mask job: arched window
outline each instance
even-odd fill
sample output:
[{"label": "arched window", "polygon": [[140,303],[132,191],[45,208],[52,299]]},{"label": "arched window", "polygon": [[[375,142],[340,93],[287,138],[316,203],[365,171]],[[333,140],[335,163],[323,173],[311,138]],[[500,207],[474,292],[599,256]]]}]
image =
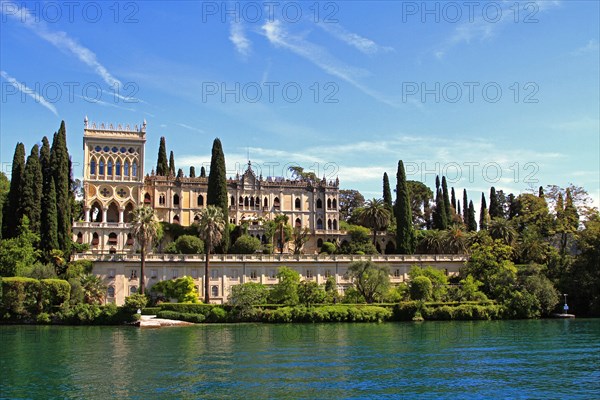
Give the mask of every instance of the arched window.
[{"label": "arched window", "polygon": [[80,231],[77,235],[77,242],[78,244],[82,244],[83,242],[83,235]]},{"label": "arched window", "polygon": [[211,296],[216,297],[217,297],[219,292],[218,287],[219,286],[213,285],[211,288]]},{"label": "arched window", "polygon": [[268,198],[266,197],[264,198],[263,207],[266,209],[268,209]]},{"label": "arched window", "polygon": [[249,204],[249,198],[246,196],[244,199],[244,206],[247,206],[245,207],[249,206],[250,202]]},{"label": "arched window", "polygon": [[91,246],[97,246],[99,243],[99,236],[97,232],[94,232],[92,238]]},{"label": "arched window", "polygon": [[252,196],[250,199],[250,206],[253,207],[254,207],[255,203],[254,199]]},{"label": "arched window", "polygon": [[316,206],[317,209],[321,209],[322,207],[322,201],[321,199],[317,199]]},{"label": "arched window", "polygon": [[151,195],[148,193],[147,192],[144,196],[144,203],[146,204],[150,204],[151,202]]},{"label": "arched window", "polygon": [[128,203],[124,211],[124,222],[129,223],[131,223],[133,220],[133,213],[134,207],[132,203]]},{"label": "arched window", "polygon": [[274,200],[273,205],[275,209],[279,209],[280,207],[280,201],[278,197],[275,197]]},{"label": "arched window", "polygon": [[135,286],[130,286],[130,295],[134,295],[133,294],[137,293],[137,287]]},{"label": "arched window", "polygon": [[121,162],[119,161],[117,161],[115,171],[115,175],[117,176],[121,176]]},{"label": "arched window", "polygon": [[166,201],[166,199],[164,195],[160,195],[159,198],[159,205],[165,205]]},{"label": "arched window", "polygon": [[133,234],[129,233],[128,232],[127,237],[126,245],[131,246],[134,244],[134,240],[132,235]]},{"label": "arched window", "polygon": [[90,210],[90,216],[89,220],[92,222],[103,222],[103,215],[101,206],[99,202],[94,202]]},{"label": "arched window", "polygon": [[107,289],[107,297],[110,298],[114,298],[115,296],[115,287],[113,285],[109,285]]},{"label": "arched window", "polygon": [[298,198],[296,198],[295,203],[295,208],[296,210],[300,210],[301,206],[301,200]]},{"label": "arched window", "polygon": [[119,222],[119,211],[118,207],[116,203],[112,202],[109,206],[107,212],[107,221],[105,222],[114,223]]},{"label": "arched window", "polygon": [[101,160],[99,164],[99,175],[104,175],[104,165],[105,165],[103,160]]},{"label": "arched window", "polygon": [[295,221],[295,227],[297,227],[298,228],[302,226],[301,220],[302,219],[298,218]]},{"label": "arched window", "polygon": [[232,207],[235,206],[235,198],[234,196],[230,196],[230,204]]},{"label": "arched window", "polygon": [[322,230],[323,228],[323,221],[319,218],[316,223],[317,227],[318,230]]},{"label": "arched window", "polygon": [[180,219],[178,215],[175,215],[173,218],[173,223],[176,224],[180,224]]},{"label": "arched window", "polygon": [[116,233],[114,232],[110,232],[108,236],[108,244],[114,245],[117,244],[118,238]]},{"label": "arched window", "polygon": [[332,229],[332,220],[330,219],[328,219],[327,224],[327,229],[330,230]]},{"label": "arched window", "polygon": [[197,206],[204,206],[204,197],[202,195],[198,195],[197,200]]},{"label": "arched window", "polygon": [[137,177],[137,164],[134,162],[132,166],[132,175],[133,177]]},{"label": "arched window", "polygon": [[332,205],[331,200],[332,199],[328,199],[327,202],[327,208],[330,209]]},{"label": "arched window", "polygon": [[244,200],[242,196],[239,197],[239,201],[238,203],[240,207],[243,207],[244,203]]},{"label": "arched window", "polygon": [[129,167],[130,165],[128,161],[126,161],[124,165],[124,176],[129,177]]},{"label": "arched window", "polygon": [[265,234],[263,234],[261,238],[261,242],[264,244],[267,244],[267,238]]},{"label": "arched window", "polygon": [[107,165],[107,174],[109,177],[113,175],[113,162],[111,161],[109,161]]},{"label": "arched window", "polygon": [[91,175],[95,175],[96,173],[96,162],[95,160],[91,160],[90,165],[90,173]]},{"label": "arched window", "polygon": [[180,199],[178,194],[175,194],[173,197],[173,204],[174,206],[178,206],[180,203]]},{"label": "arched window", "polygon": [[258,197],[256,197],[255,204],[256,207],[259,208],[260,208],[260,198]]},{"label": "arched window", "polygon": [[337,200],[334,198],[332,201],[332,207],[333,209],[337,209]]},{"label": "arched window", "polygon": [[323,246],[323,241],[320,237],[317,241],[317,247],[319,247],[319,248]]},{"label": "arched window", "polygon": [[338,228],[337,220],[335,218],[333,221],[332,227],[333,225],[333,230],[337,230]]},{"label": "arched window", "polygon": [[194,222],[196,223],[200,221],[200,217],[197,213],[194,218]]}]

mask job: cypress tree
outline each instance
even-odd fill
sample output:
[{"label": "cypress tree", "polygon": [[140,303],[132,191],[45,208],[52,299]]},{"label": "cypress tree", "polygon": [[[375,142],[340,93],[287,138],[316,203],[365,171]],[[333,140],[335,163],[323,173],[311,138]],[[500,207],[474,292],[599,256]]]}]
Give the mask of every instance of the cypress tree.
[{"label": "cypress tree", "polygon": [[189,175],[190,178],[195,178],[196,176],[195,172],[195,168],[194,166],[190,166]]},{"label": "cypress tree", "polygon": [[205,178],[206,178],[206,171],[204,166],[201,166],[201,168],[200,177]]},{"label": "cypress tree", "polygon": [[397,253],[402,254],[413,254],[415,249],[416,242],[414,228],[412,224],[412,211],[410,203],[410,195],[408,186],[406,180],[406,176],[404,166],[402,160],[398,162],[396,196],[396,225],[397,223],[396,238],[397,243],[396,245]]},{"label": "cypress tree", "polygon": [[161,137],[159,146],[157,164],[156,170],[156,174],[160,176],[164,176],[168,175],[169,167],[167,159],[166,150],[166,144],[165,137]]},{"label": "cypress tree", "polygon": [[446,222],[446,226],[449,227],[452,223],[452,212],[449,194],[447,183],[445,176],[442,176],[442,187],[443,199],[444,207]]},{"label": "cypress tree", "polygon": [[538,197],[543,198],[544,196],[544,191],[543,186],[539,186],[538,193]]},{"label": "cypress tree", "polygon": [[508,201],[509,205],[508,212],[508,218],[509,220],[514,218],[517,214],[518,210],[518,202],[515,197],[511,192],[508,196]]},{"label": "cypress tree", "polygon": [[469,220],[468,209],[468,202],[467,193],[466,189],[463,189],[463,221],[465,225],[468,225]]},{"label": "cypress tree", "polygon": [[175,175],[175,168],[174,155],[173,151],[170,152],[169,163],[169,175]]},{"label": "cypress tree", "polygon": [[388,172],[384,172],[383,179],[383,198],[384,202],[391,211],[393,208],[392,197],[389,180],[387,173]]},{"label": "cypress tree", "polygon": [[23,212],[22,206],[23,190],[23,179],[25,167],[25,148],[23,143],[17,143],[14,154],[13,159],[10,185],[10,189],[7,197],[7,201],[4,205],[3,210],[3,238],[12,238],[18,236],[18,230]]},{"label": "cypress tree", "polygon": [[42,146],[40,150],[40,163],[42,171],[43,181],[43,193],[47,193],[50,189],[49,185],[52,174],[52,170],[50,162],[50,148],[49,141],[45,135],[42,140]]},{"label": "cypress tree", "polygon": [[485,197],[485,195],[482,191],[481,204],[480,215],[479,226],[480,230],[484,230],[487,229],[488,214],[487,205]]},{"label": "cypress tree", "polygon": [[462,220],[463,216],[461,210],[461,204],[459,199],[457,202],[457,213],[458,215]]},{"label": "cypress tree", "polygon": [[227,184],[225,159],[220,139],[216,138],[213,143],[210,170],[208,179],[207,198],[207,205],[215,205],[222,209],[225,220],[225,227],[222,240],[219,249],[221,253],[227,253],[229,245],[229,235],[228,224],[229,220]]},{"label": "cypress tree", "polygon": [[500,204],[499,200],[498,195],[494,187],[492,186],[490,190],[490,201],[489,214],[491,219],[504,217],[501,204]]},{"label": "cypress tree", "polygon": [[183,178],[184,176],[183,170],[180,168],[179,170],[178,168],[177,177],[179,178]]},{"label": "cypress tree", "polygon": [[22,202],[23,212],[30,220],[30,230],[34,233],[39,234],[41,222],[41,205],[43,181],[42,172],[39,156],[39,148],[37,144],[32,147],[31,152],[27,159],[23,177],[23,190],[22,194],[23,198]]},{"label": "cypress tree", "polygon": [[447,217],[445,212],[445,208],[442,189],[438,188],[436,195],[436,205],[435,210],[433,214],[433,228],[440,230],[446,230],[448,227],[447,221]]},{"label": "cypress tree", "polygon": [[58,237],[57,209],[56,194],[54,178],[50,175],[48,185],[47,184],[48,190],[44,190],[42,198],[42,224],[40,245],[41,249],[47,256],[51,250],[57,249],[59,248]]},{"label": "cypress tree", "polygon": [[454,211],[460,214],[460,211],[457,211],[457,203],[455,194],[454,187],[451,187],[451,205]]},{"label": "cypress tree", "polygon": [[439,175],[436,175],[436,182],[435,180],[436,188],[436,194],[439,189],[440,187],[440,182]]},{"label": "cypress tree", "polygon": [[468,217],[467,230],[470,231],[476,231],[477,229],[477,224],[475,214],[474,206],[472,201],[469,202],[468,211],[467,213]]},{"label": "cypress tree", "polygon": [[58,247],[65,255],[70,253],[70,249],[72,240],[71,233],[72,221],[71,217],[70,176],[71,176],[69,168],[70,162],[66,142],[66,130],[64,121],[62,121],[58,133],[55,134],[52,144],[50,162],[54,178],[56,194],[57,214],[57,231]]}]

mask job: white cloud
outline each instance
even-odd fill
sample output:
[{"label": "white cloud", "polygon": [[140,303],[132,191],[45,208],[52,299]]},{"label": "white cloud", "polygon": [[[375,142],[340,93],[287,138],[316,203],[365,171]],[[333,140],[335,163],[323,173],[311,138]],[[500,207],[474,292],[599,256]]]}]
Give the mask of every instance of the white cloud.
[{"label": "white cloud", "polygon": [[373,90],[358,81],[358,77],[368,75],[368,72],[345,64],[336,59],[324,48],[314,44],[300,37],[290,35],[282,26],[280,21],[275,20],[273,21],[267,21],[261,28],[265,37],[275,46],[284,48],[306,59],[320,68],[327,73],[343,80],[349,83],[364,93],[378,101],[394,107],[399,107],[400,104]]},{"label": "white cloud", "polygon": [[246,57],[250,54],[251,50],[251,43],[245,34],[245,32],[242,24],[233,22],[230,25],[230,34],[229,38],[234,45],[238,53],[244,57]]},{"label": "white cloud", "polygon": [[33,90],[29,88],[24,84],[18,81],[12,77],[4,71],[0,71],[0,75],[6,80],[14,87],[21,92],[26,94],[31,97],[37,102],[52,112],[54,115],[58,116],[57,110],[54,105],[47,101],[44,97]]},{"label": "white cloud", "polygon": [[[11,2],[2,2],[1,12],[20,22],[38,36],[64,52],[69,53],[94,70],[106,83],[112,87],[122,87],[121,82],[110,73],[98,60],[94,52],[87,48],[81,45],[74,39],[70,37],[64,31],[53,31],[49,30],[45,22],[40,20],[30,13],[28,9]],[[6,13],[7,9],[14,10],[14,12]]]},{"label": "white cloud", "polygon": [[592,39],[590,39],[587,43],[587,44],[581,47],[580,47],[573,52],[573,55],[577,56],[586,54],[591,53],[598,53],[598,52],[600,48],[598,40]]},{"label": "white cloud", "polygon": [[181,123],[177,123],[175,124],[186,129],[199,133],[205,133],[205,131],[201,129],[197,128],[194,127],[186,124]]},{"label": "white cloud", "polygon": [[387,52],[395,50],[391,47],[383,46],[379,45],[372,40],[361,36],[355,33],[349,32],[338,23],[334,24],[328,23],[318,23],[317,25],[330,34],[340,40],[362,52],[362,53],[371,55],[380,52]]}]

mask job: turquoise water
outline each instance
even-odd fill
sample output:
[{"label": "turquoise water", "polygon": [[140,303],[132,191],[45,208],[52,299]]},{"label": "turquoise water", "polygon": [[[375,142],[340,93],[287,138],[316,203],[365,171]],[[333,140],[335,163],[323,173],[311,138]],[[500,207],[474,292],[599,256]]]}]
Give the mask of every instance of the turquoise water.
[{"label": "turquoise water", "polygon": [[567,398],[600,399],[600,320],[571,320],[446,322],[366,324],[323,324],[271,325],[264,324],[206,325],[152,329],[121,327],[58,327],[0,326],[0,398],[129,398],[238,399],[273,398],[308,399],[465,398]]}]

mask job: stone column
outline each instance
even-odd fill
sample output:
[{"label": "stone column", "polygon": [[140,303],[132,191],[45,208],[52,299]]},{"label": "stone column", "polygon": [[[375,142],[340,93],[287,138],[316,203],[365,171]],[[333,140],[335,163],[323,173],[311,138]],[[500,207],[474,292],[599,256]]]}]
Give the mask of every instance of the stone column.
[{"label": "stone column", "polygon": [[86,223],[90,222],[90,208],[86,207],[84,207],[84,220]]},{"label": "stone column", "polygon": [[124,209],[122,208],[120,209],[119,210],[119,222],[120,224],[124,223]]},{"label": "stone column", "polygon": [[103,208],[102,211],[102,222],[105,223],[107,222],[107,212],[108,208]]}]

